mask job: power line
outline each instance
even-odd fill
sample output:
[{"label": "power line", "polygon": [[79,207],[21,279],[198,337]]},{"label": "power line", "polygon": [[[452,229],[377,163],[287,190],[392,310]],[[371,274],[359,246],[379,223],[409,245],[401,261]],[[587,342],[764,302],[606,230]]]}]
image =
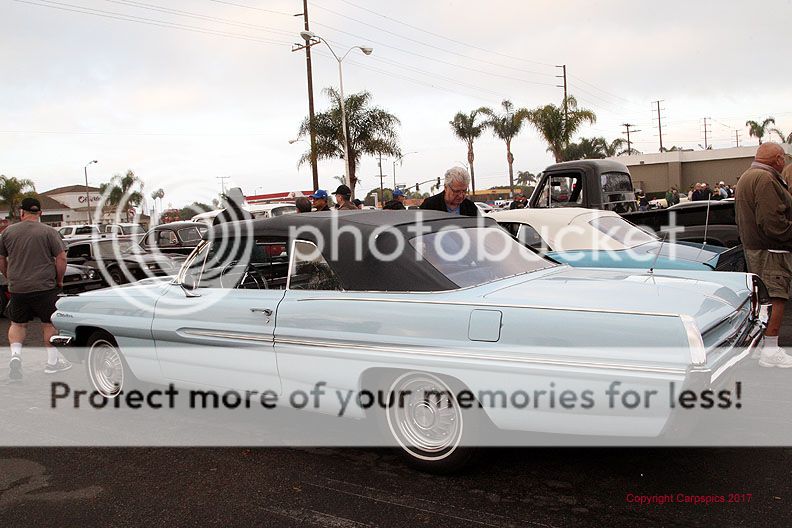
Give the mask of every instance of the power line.
[{"label": "power line", "polygon": [[[314,25],[320,26],[336,32],[352,36],[356,38],[363,39],[370,43],[397,51],[406,54],[465,70],[500,78],[512,80],[528,84],[546,86],[554,86],[554,84],[529,80],[504,74],[500,74],[471,67],[462,65],[434,57],[428,56],[401,48],[379,41],[338,29],[319,22],[314,22]],[[325,39],[332,42],[330,39]]]},{"label": "power line", "polygon": [[291,17],[293,15],[289,13],[276,11],[237,3],[221,0],[208,0],[211,2],[233,6],[263,12]]},{"label": "power line", "polygon": [[552,77],[554,74],[527,70],[514,66],[494,62],[474,57],[444,48],[393,32],[386,29],[346,15],[322,6],[314,2],[313,6],[317,8],[347,19],[362,25],[370,27],[380,32],[384,33],[439,51],[463,58],[466,60],[470,60],[499,67],[525,73],[536,75]]},{"label": "power line", "polygon": [[173,15],[221,23],[233,26],[266,31],[289,37],[293,36],[294,32],[272,27],[246,23],[228,19],[206,15],[197,14],[187,11],[169,8],[153,4],[149,4],[128,0],[103,0],[107,2],[141,9],[155,11]]},{"label": "power line", "polygon": [[86,14],[103,18],[132,22],[146,25],[179,30],[250,41],[265,44],[271,44],[288,45],[288,42],[266,39],[249,35],[243,35],[214,30],[148,18],[106,11],[47,0],[40,0],[36,2],[29,0],[12,0],[18,3],[33,5],[58,10]]},{"label": "power line", "polygon": [[513,60],[540,65],[552,68],[556,65],[506,54],[491,50],[458,40],[415,26],[353,3],[346,0],[339,0],[346,4],[390,21],[410,28],[456,44],[466,46],[477,50],[496,55]]}]

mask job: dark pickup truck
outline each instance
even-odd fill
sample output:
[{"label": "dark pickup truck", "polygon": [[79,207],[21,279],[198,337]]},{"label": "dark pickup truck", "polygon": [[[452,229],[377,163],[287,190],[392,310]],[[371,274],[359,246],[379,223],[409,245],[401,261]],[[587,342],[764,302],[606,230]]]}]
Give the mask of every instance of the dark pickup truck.
[{"label": "dark pickup truck", "polygon": [[610,160],[578,160],[551,165],[539,175],[539,180],[529,202],[530,208],[567,207],[580,207],[610,210],[618,213],[631,222],[641,227],[650,228],[662,237],[666,236],[679,241],[706,243],[728,247],[733,247],[739,244],[733,201],[711,202],[704,201],[680,204],[671,208],[639,211],[629,169],[622,163]]}]

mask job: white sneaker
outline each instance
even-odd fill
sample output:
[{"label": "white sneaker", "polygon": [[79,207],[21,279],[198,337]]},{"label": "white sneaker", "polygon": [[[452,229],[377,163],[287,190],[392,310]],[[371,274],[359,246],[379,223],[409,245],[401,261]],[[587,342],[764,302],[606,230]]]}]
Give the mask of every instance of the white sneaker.
[{"label": "white sneaker", "polygon": [[776,352],[772,354],[765,354],[763,351],[758,366],[772,368],[772,367],[785,368],[792,368],[792,356],[788,355],[782,348],[778,348]]}]

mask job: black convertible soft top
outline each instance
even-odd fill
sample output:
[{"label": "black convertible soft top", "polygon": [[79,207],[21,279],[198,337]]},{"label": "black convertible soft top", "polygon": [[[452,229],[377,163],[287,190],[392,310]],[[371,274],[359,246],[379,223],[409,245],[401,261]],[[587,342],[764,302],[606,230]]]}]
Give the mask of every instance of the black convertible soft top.
[{"label": "black convertible soft top", "polygon": [[[343,288],[350,291],[437,291],[454,289],[459,287],[425,260],[418,258],[418,253],[408,241],[417,235],[431,233],[446,229],[481,227],[499,228],[492,218],[459,216],[436,211],[418,210],[394,211],[362,211],[336,211],[293,214],[215,226],[205,235],[219,238],[236,232],[254,236],[258,240],[291,241],[298,239],[316,243],[325,259],[337,274]],[[421,234],[415,231],[417,224],[422,226]],[[379,255],[387,255],[393,258],[383,259]],[[404,251],[397,251],[401,244]],[[360,255],[356,259],[356,250]]]}]

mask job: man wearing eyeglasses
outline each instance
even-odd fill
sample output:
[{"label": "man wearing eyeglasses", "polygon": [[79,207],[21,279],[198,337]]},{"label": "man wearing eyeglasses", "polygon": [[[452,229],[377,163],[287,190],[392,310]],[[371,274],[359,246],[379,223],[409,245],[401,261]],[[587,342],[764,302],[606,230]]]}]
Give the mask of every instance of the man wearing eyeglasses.
[{"label": "man wearing eyeglasses", "polygon": [[443,211],[453,214],[468,216],[479,216],[479,211],[474,202],[466,197],[470,181],[470,175],[463,167],[453,167],[445,172],[445,185],[443,191],[424,200],[419,209]]}]

